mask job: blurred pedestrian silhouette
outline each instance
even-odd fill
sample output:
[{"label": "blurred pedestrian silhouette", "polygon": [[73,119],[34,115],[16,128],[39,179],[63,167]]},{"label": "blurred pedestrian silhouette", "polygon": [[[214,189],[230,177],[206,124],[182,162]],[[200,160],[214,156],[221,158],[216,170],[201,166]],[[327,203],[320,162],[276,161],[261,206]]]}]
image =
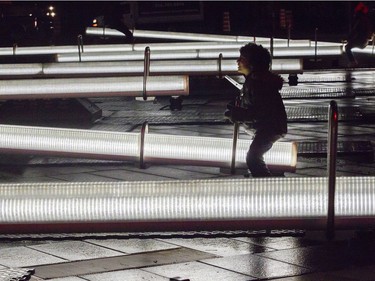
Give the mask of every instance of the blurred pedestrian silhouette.
[{"label": "blurred pedestrian silhouette", "polygon": [[354,56],[352,52],[352,48],[360,48],[362,49],[366,47],[372,36],[372,25],[368,17],[369,8],[363,3],[361,2],[355,7],[354,14],[354,22],[350,32],[347,39],[347,43],[345,47],[345,51],[347,55],[349,62],[349,66],[352,67],[358,66],[358,63]]},{"label": "blurred pedestrian silhouette", "polygon": [[102,27],[106,27],[117,30],[125,34],[124,42],[129,43],[133,43],[134,40],[132,32],[130,31],[128,27],[125,23],[123,19],[124,8],[122,4],[124,2],[119,2],[113,1],[107,3],[103,2],[104,4],[102,11],[102,15],[96,18],[98,22],[98,26]]}]

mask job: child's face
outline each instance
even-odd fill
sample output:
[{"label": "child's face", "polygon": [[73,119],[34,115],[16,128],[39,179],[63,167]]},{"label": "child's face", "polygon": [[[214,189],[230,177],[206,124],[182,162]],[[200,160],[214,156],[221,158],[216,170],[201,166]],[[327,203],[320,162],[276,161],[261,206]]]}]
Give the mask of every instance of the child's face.
[{"label": "child's face", "polygon": [[245,57],[241,56],[237,59],[238,71],[238,72],[245,75],[246,77],[249,73],[250,75],[251,70],[247,61]]}]

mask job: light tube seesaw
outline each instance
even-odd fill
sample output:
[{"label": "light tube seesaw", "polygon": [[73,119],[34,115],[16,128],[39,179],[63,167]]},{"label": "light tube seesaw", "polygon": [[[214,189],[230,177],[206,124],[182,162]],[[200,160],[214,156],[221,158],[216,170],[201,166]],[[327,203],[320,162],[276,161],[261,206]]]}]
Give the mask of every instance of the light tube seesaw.
[{"label": "light tube seesaw", "polygon": [[109,77],[87,78],[34,79],[6,80],[0,80],[0,99],[29,99],[52,98],[69,98],[88,97],[119,96],[133,96],[135,97],[144,96],[146,92],[148,96],[162,96],[189,95],[189,81],[188,76],[156,76],[148,77],[146,82],[145,77],[137,76],[133,77]]},{"label": "light tube seesaw", "polygon": [[[101,75],[143,75],[144,71],[144,61],[112,61],[110,62],[98,62],[44,63],[22,64],[3,64],[0,70],[0,78],[11,78],[37,76],[35,77],[51,76],[55,77]],[[233,75],[238,74],[238,68],[236,60],[222,59],[211,60],[179,60],[178,62],[174,60],[151,60],[149,67],[149,75],[220,75]],[[286,61],[276,61],[273,67],[273,71],[280,73],[289,73],[293,71],[302,73],[302,65],[297,63],[301,61]]]},{"label": "light tube seesaw", "polygon": [[[50,46],[28,46],[0,47],[0,56],[27,55],[50,55],[70,53],[78,53],[79,51],[78,47],[82,47],[81,52],[89,53],[92,52],[115,52],[138,51],[143,51],[147,46],[154,51],[179,50],[196,50],[198,49],[203,50],[218,49],[222,50],[227,49],[238,49],[248,42],[177,42],[179,43],[171,42],[169,43],[159,43],[115,44],[100,44],[86,45],[82,44],[82,46],[74,45]],[[276,40],[273,44],[274,47],[312,47],[310,40],[291,40],[289,46],[283,41]],[[328,46],[336,46],[335,43],[318,42],[319,45]],[[271,42],[267,41],[256,42],[266,47],[269,47]]]},{"label": "light tube seesaw", "polygon": [[[138,38],[167,39],[191,41],[208,41],[213,42],[217,41],[224,42],[249,42],[254,41],[254,37],[248,36],[237,36],[227,35],[207,34],[191,33],[179,32],[158,31],[146,30],[141,30],[133,29],[132,31],[133,37]],[[95,27],[86,27],[86,35],[108,36],[112,36],[123,37],[124,33],[112,28]],[[263,37],[259,37],[258,40],[270,40]]]},{"label": "light tube seesaw", "polygon": [[[239,139],[235,151],[233,151],[233,139],[190,136],[167,135],[147,133],[146,127],[139,133],[125,133],[101,131],[39,127],[0,125],[0,152],[5,153],[39,154],[44,155],[62,156],[114,160],[133,161],[140,162],[141,166],[146,163],[183,164],[229,168],[232,166],[232,155],[235,154],[236,158],[235,167],[242,168],[246,167],[245,157],[251,141]],[[295,171],[297,156],[297,150],[295,142],[276,142],[273,147],[265,156],[266,163],[274,170]]]},{"label": "light tube seesaw", "polygon": [[[185,51],[175,52],[160,52],[156,51],[150,53],[150,58],[153,65],[157,65],[154,60],[176,60],[173,62],[167,62],[173,64],[173,68],[182,68],[178,66],[180,60],[189,60],[200,59],[217,58],[217,60],[209,62],[219,66],[222,65],[222,70],[226,67],[228,67],[227,71],[232,71],[237,68],[236,64],[236,60],[221,60],[220,58],[221,52],[215,53],[216,57],[211,54],[209,56],[205,56],[202,52],[190,51],[190,53]],[[122,53],[82,53],[81,56],[74,54],[61,54],[57,56],[57,62],[64,62],[107,62],[137,60],[143,60],[145,56],[145,52],[135,51],[136,52]],[[282,74],[295,73],[303,73],[303,63],[301,59],[274,59],[272,63],[271,70],[276,73]],[[208,64],[202,60],[196,63],[182,62],[182,64],[194,64],[199,67],[204,67]],[[163,63],[159,63],[160,67]],[[124,65],[129,62],[124,63]]]},{"label": "light tube seesaw", "polygon": [[[255,230],[292,229],[321,230],[326,228],[328,202],[327,177],[299,177],[295,178],[223,179],[126,182],[26,183],[0,185],[0,233],[58,233],[81,232],[91,233],[100,232],[127,232],[233,230]],[[335,229],[373,229],[375,222],[375,177],[338,177],[336,184],[335,209]]]},{"label": "light tube seesaw", "polygon": [[370,55],[374,55],[375,53],[375,49],[374,45],[369,45],[362,49],[360,48],[353,48],[352,51],[354,53],[360,53]]},{"label": "light tube seesaw", "polygon": [[[210,59],[217,58],[220,54],[226,59],[231,58],[236,59],[240,56],[239,48],[229,49],[218,49],[172,50],[154,50],[150,46],[151,55],[151,59],[157,60],[178,59]],[[145,51],[138,50],[140,51],[130,51],[100,52],[67,53],[57,54],[56,57],[56,61],[61,62],[94,61],[132,60],[141,60]],[[273,49],[273,57],[278,59],[287,58],[295,58],[319,56],[341,56],[343,52],[342,46],[323,46],[315,49],[314,47],[278,47]]]}]

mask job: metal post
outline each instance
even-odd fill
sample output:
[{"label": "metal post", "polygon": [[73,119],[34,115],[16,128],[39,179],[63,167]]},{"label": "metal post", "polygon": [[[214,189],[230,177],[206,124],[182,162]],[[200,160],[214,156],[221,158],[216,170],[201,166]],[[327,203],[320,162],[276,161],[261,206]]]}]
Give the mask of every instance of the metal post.
[{"label": "metal post", "polygon": [[271,37],[270,42],[270,50],[271,58],[273,58],[274,52],[274,39],[275,38]]},{"label": "metal post", "polygon": [[144,68],[143,85],[143,100],[147,100],[146,86],[147,82],[147,77],[149,76],[150,68],[150,49],[148,46],[145,48],[144,59]]},{"label": "metal post", "polygon": [[240,126],[239,122],[234,122],[233,143],[232,141],[232,151],[231,168],[231,174],[235,174],[235,165],[236,159],[237,143],[239,130],[239,126]]},{"label": "metal post", "polygon": [[219,79],[222,79],[223,78],[222,73],[222,61],[223,57],[222,53],[219,54],[218,63],[218,75]]},{"label": "metal post", "polygon": [[328,184],[328,206],[327,229],[326,235],[329,240],[334,239],[335,217],[335,194],[336,172],[337,144],[338,132],[338,110],[336,102],[333,99],[330,103],[329,112],[328,136],[327,149],[327,162]]},{"label": "metal post", "polygon": [[317,61],[317,38],[318,34],[317,36],[318,30],[318,28],[315,28],[315,64]]},{"label": "metal post", "polygon": [[81,62],[81,53],[83,53],[84,52],[83,47],[83,42],[82,35],[78,35],[77,38],[78,53],[79,57],[79,62]]},{"label": "metal post", "polygon": [[13,46],[13,56],[16,55],[16,50],[18,46],[17,43],[14,43]]},{"label": "metal post", "polygon": [[140,137],[140,150],[139,167],[142,169],[146,168],[145,167],[144,154],[144,150],[145,136],[148,132],[148,123],[146,120],[142,125]]}]

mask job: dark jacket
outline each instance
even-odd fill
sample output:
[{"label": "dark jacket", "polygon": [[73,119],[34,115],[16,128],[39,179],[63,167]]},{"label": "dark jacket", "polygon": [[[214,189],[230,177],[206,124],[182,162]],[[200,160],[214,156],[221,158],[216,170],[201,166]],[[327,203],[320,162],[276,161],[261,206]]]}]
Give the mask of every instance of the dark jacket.
[{"label": "dark jacket", "polygon": [[366,14],[364,14],[360,12],[359,12],[355,14],[355,15],[353,28],[352,28],[348,37],[348,42],[352,47],[365,48],[368,44],[369,40],[371,39],[372,33],[372,27],[369,19]]},{"label": "dark jacket", "polygon": [[281,96],[279,92],[283,85],[283,80],[280,76],[267,71],[262,72],[253,72],[247,76],[242,90],[243,92],[243,106],[247,108],[248,116],[249,119],[253,120],[253,127],[259,132],[284,135],[287,133],[287,117],[284,105]]}]

